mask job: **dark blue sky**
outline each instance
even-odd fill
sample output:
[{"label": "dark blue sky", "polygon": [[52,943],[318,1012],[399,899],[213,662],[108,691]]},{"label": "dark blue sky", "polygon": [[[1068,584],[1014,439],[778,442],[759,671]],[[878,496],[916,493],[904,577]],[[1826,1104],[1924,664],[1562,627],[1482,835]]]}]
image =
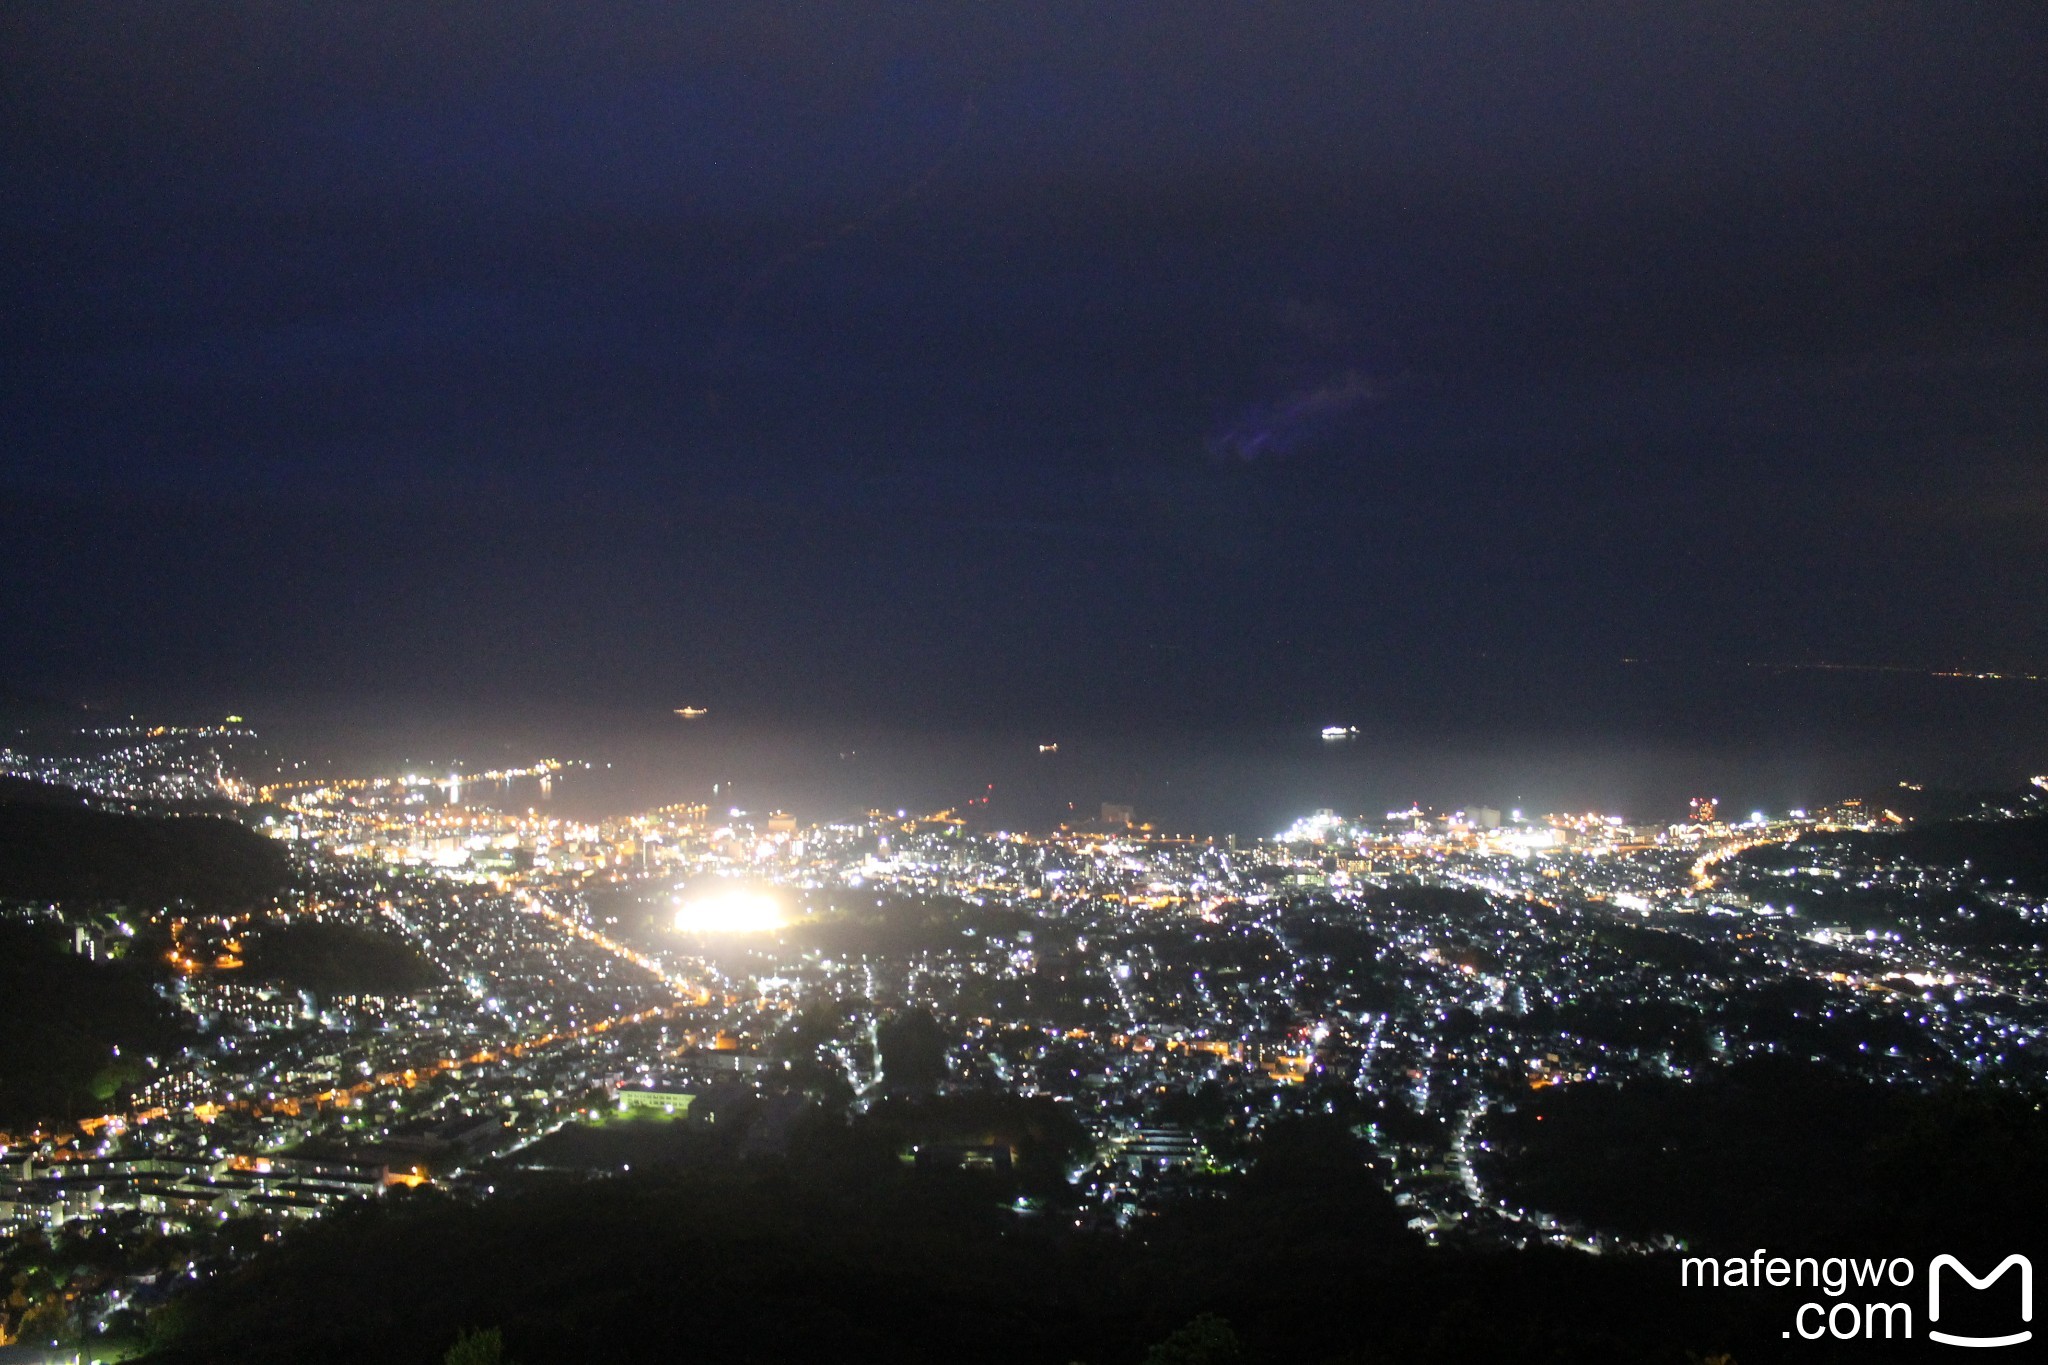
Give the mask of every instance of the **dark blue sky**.
[{"label": "dark blue sky", "polygon": [[[1722,705],[1713,670],[1755,659],[2048,665],[2048,9],[1994,4],[1503,5],[647,6],[13,5],[0,22],[0,431],[0,687],[38,696],[235,707],[330,696],[721,705],[765,720],[1268,715],[1442,716],[1447,695],[1536,715]],[[1653,658],[1679,678],[1647,701],[1609,679],[1623,656]]]}]

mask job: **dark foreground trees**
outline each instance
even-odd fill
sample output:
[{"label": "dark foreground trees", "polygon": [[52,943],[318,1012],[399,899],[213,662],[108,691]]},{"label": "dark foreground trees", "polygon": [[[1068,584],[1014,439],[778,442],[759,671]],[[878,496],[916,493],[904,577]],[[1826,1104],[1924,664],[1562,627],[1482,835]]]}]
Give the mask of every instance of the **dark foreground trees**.
[{"label": "dark foreground trees", "polygon": [[1679,1291],[1670,1265],[1556,1253],[1475,1256],[1430,1250],[1409,1236],[1383,1194],[1333,1168],[1353,1155],[1326,1127],[1285,1135],[1236,1201],[1205,1201],[1118,1232],[1076,1228],[1071,1212],[1020,1213],[1011,1200],[1015,1176],[909,1166],[869,1133],[826,1125],[772,1161],[725,1158],[657,1174],[535,1181],[474,1204],[431,1193],[394,1196],[298,1232],[243,1270],[191,1295],[155,1365],[207,1362],[440,1362],[466,1333],[497,1329],[505,1361],[705,1359],[732,1365],[802,1360],[1137,1365],[1146,1360],[1430,1365],[1515,1360],[1681,1365],[1693,1354],[1732,1348],[1745,1365],[1775,1359],[1779,1322],[1756,1307]]}]

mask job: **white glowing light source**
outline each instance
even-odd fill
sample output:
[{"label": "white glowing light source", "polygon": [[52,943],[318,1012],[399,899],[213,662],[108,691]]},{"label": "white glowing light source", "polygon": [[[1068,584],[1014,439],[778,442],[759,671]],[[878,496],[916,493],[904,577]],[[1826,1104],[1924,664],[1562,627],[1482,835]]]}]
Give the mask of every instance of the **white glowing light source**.
[{"label": "white glowing light source", "polygon": [[754,933],[780,928],[785,920],[780,906],[772,896],[757,890],[735,888],[711,891],[679,900],[674,923],[679,931],[694,933]]}]

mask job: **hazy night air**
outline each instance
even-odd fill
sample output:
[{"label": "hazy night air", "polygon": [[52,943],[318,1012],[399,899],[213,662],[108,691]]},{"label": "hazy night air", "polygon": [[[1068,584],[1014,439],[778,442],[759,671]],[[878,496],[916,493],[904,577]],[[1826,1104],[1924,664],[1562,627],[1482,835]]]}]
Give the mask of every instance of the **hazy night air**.
[{"label": "hazy night air", "polygon": [[2036,4],[996,4],[955,11],[815,4],[119,5],[95,1],[0,14],[0,946],[0,1359],[498,1364],[672,1357],[1189,1365],[1857,1360],[2022,1339],[2048,1186],[2048,11]]}]

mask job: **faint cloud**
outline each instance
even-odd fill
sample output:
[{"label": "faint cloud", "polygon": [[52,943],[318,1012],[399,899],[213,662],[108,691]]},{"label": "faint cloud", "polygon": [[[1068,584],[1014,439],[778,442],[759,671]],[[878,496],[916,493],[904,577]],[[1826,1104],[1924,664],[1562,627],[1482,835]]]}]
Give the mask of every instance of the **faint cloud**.
[{"label": "faint cloud", "polygon": [[1358,370],[1348,370],[1317,384],[1294,390],[1279,399],[1252,408],[1242,419],[1211,438],[1207,445],[1212,457],[1249,463],[1290,455],[1325,435],[1338,422],[1361,407],[1385,400],[1393,386],[1387,381]]}]

